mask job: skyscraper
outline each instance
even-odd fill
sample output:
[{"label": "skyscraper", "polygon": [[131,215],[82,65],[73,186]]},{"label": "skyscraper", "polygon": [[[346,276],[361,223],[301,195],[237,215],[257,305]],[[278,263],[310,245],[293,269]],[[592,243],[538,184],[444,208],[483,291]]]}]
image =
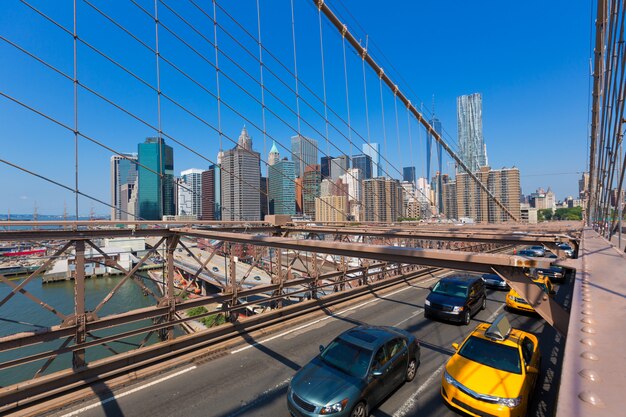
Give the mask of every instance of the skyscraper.
[{"label": "skyscraper", "polygon": [[176,214],[174,199],[174,178],[173,171],[174,165],[173,148],[165,144],[164,138],[150,137],[138,145],[138,160],[140,165],[138,169],[138,205],[139,217],[146,220],[162,220],[163,216],[172,216]]},{"label": "skyscraper", "polygon": [[403,213],[403,192],[399,181],[394,179],[384,178],[374,178],[363,181],[364,221],[373,221],[391,223],[396,222]]},{"label": "skyscraper", "polygon": [[[507,214],[488,195],[468,174],[458,173],[456,179],[456,195],[458,218],[471,218],[476,222],[486,222],[493,223],[511,221]],[[520,174],[518,168],[492,170],[488,167],[483,167],[475,174],[482,183],[486,185],[493,195],[516,217],[520,218]]]},{"label": "skyscraper", "polygon": [[368,179],[372,178],[373,172],[373,165],[371,156],[366,154],[360,154],[352,157],[352,167],[361,170],[361,179]]},{"label": "skyscraper", "polygon": [[349,168],[345,174],[341,178],[343,182],[347,185],[348,195],[349,212],[355,221],[361,221],[362,195],[362,182],[363,178],[361,170],[358,168]]},{"label": "skyscraper", "polygon": [[111,156],[110,161],[110,176],[111,198],[111,220],[129,220],[129,216],[128,203],[136,183],[137,175],[137,154],[133,153],[123,153],[125,154]]},{"label": "skyscraper", "polygon": [[458,129],[459,157],[472,173],[478,172],[481,167],[487,166],[487,159],[486,148],[483,137],[482,120],[482,97],[480,93],[477,93],[469,95],[457,97],[457,121]]},{"label": "skyscraper", "polygon": [[372,176],[379,177],[384,176],[383,170],[380,164],[380,160],[379,143],[366,143],[362,145],[362,152],[367,155],[371,157],[373,167]]},{"label": "skyscraper", "polygon": [[295,163],[285,158],[268,167],[268,196],[270,208],[270,214],[279,214],[296,215],[295,174]]},{"label": "skyscraper", "polygon": [[331,160],[330,171],[330,178],[335,181],[342,175],[344,175],[349,167],[349,160],[347,155],[341,155]]},{"label": "skyscraper", "polygon": [[244,126],[238,139],[238,143],[233,149],[225,151],[221,159],[221,190],[222,220],[231,221],[260,220],[260,154],[252,150],[252,140]]},{"label": "skyscraper", "polygon": [[416,168],[413,166],[409,167],[404,167],[403,170],[403,181],[409,182],[415,184],[416,184]]},{"label": "skyscraper", "polygon": [[319,222],[330,222],[347,221],[348,203],[346,195],[331,195],[329,196],[315,198],[315,220]]},{"label": "skyscraper", "polygon": [[304,171],[304,168],[309,165],[317,164],[318,154],[317,141],[313,139],[307,138],[301,135],[296,135],[291,138],[291,147],[292,155],[291,159],[295,164],[295,173],[296,177],[300,177]]},{"label": "skyscraper", "polygon": [[321,159],[320,168],[322,179],[329,178],[330,178],[330,172],[331,162],[334,157],[330,156],[323,156]]},{"label": "skyscraper", "polygon": [[[193,168],[181,172],[181,183],[178,188],[179,203],[178,206],[178,215],[193,216],[200,218],[202,211],[202,170]],[[186,204],[181,204],[181,196],[189,200],[184,203]]]},{"label": "skyscraper", "polygon": [[303,176],[303,214],[310,216],[315,219],[315,213],[316,207],[315,202],[316,198],[320,197],[321,189],[320,189],[322,178],[321,179],[320,165],[310,165],[305,168]]},{"label": "skyscraper", "polygon": [[268,178],[261,176],[260,179],[260,201],[261,219],[264,220],[266,215],[270,214],[269,208],[268,191]]},{"label": "skyscraper", "polygon": [[219,187],[215,179],[219,179],[220,175],[219,167],[216,165],[211,165],[208,170],[202,172],[202,202],[201,206],[202,210],[201,220],[219,220],[219,205],[217,195],[219,192]]},{"label": "skyscraper", "polygon": [[273,141],[271,149],[268,156],[268,165],[274,165],[275,163],[279,162],[280,158],[279,152],[274,141]]},{"label": "skyscraper", "polygon": [[451,179],[449,176],[444,174],[441,179],[442,187],[442,203],[443,209],[442,213],[449,219],[459,219],[458,208],[456,180]]}]

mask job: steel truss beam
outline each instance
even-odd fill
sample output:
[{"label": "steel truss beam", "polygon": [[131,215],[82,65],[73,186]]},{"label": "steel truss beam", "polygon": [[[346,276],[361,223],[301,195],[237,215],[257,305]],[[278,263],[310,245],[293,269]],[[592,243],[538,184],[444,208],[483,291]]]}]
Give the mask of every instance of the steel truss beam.
[{"label": "steel truss beam", "polygon": [[232,233],[182,228],[184,229],[170,229],[174,232],[189,236],[201,237],[218,240],[301,251],[316,252],[351,257],[372,259],[397,263],[413,264],[488,273],[492,272],[491,266],[538,268],[548,268],[551,264],[551,260],[544,258],[528,258],[517,256],[464,252],[445,250],[433,250],[409,248],[392,246],[377,246],[354,243],[320,241],[262,236],[255,236]]},{"label": "steel truss beam", "polygon": [[346,235],[359,236],[364,235],[372,237],[420,239],[429,240],[458,241],[496,243],[509,244],[554,243],[563,242],[572,243],[578,246],[578,240],[568,235],[554,234],[524,234],[484,232],[473,232],[475,231],[461,232],[428,230],[426,231],[397,228],[381,229],[360,227],[318,227],[314,226],[302,227],[294,227],[286,226],[282,229],[294,232]]}]

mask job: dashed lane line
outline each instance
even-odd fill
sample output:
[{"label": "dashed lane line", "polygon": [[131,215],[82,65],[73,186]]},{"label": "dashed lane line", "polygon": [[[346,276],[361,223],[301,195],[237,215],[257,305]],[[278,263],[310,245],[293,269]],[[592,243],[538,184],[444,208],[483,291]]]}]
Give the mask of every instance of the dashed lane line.
[{"label": "dashed lane line", "polygon": [[[399,409],[393,414],[393,417],[404,417],[408,415],[413,411],[416,405],[418,398],[422,393],[434,380],[438,378],[445,366],[448,361],[444,361],[424,383],[419,387]],[[491,315],[487,320],[487,322],[492,322],[505,306],[502,303]]]}]

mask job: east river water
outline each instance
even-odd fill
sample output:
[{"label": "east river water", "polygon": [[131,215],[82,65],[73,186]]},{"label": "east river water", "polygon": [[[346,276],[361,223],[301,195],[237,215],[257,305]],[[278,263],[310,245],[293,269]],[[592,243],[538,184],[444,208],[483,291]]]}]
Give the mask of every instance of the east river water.
[{"label": "east river water", "polygon": [[[60,324],[61,319],[20,292],[0,307],[0,337],[22,332],[28,332],[47,329],[47,327]],[[68,316],[74,314],[74,281],[64,281],[42,284],[41,279],[35,279],[26,285],[25,289],[58,311]],[[144,295],[142,289],[131,280],[127,280],[98,313],[99,317],[154,305],[156,300],[150,295]],[[124,276],[109,276],[111,277],[89,278],[85,280],[85,298],[86,310],[93,310]],[[48,360],[44,359],[30,363],[0,370],[0,387],[5,386],[32,378],[35,374]],[[0,363],[60,347],[64,340],[57,340],[50,342],[0,352]],[[116,342],[107,345],[118,353],[136,348],[146,335],[142,334]],[[71,367],[73,353],[65,353],[54,360],[43,374],[46,374]],[[110,329],[99,330],[93,335],[99,337],[133,329],[151,323],[147,320]],[[102,345],[86,349],[86,359],[88,362],[113,354]],[[11,288],[7,285],[0,283],[0,301],[11,292]],[[147,286],[159,295],[154,283],[144,280]],[[159,339],[154,333],[147,343],[153,343]],[[18,285],[21,280],[11,281]],[[87,337],[88,341],[94,339]]]}]

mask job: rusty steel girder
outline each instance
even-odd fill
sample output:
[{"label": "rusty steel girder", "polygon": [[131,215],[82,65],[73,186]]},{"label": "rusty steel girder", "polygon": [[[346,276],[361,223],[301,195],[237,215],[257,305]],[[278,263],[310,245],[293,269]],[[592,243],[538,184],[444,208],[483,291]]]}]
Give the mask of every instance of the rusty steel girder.
[{"label": "rusty steel girder", "polygon": [[170,230],[188,236],[203,237],[212,239],[286,249],[330,254],[408,264],[417,264],[429,266],[488,273],[492,272],[492,266],[527,268],[549,268],[551,261],[545,258],[533,258],[496,254],[472,253],[447,250],[431,250],[391,246],[378,246],[353,243],[321,241],[263,236],[255,236],[233,233],[183,228]]}]

